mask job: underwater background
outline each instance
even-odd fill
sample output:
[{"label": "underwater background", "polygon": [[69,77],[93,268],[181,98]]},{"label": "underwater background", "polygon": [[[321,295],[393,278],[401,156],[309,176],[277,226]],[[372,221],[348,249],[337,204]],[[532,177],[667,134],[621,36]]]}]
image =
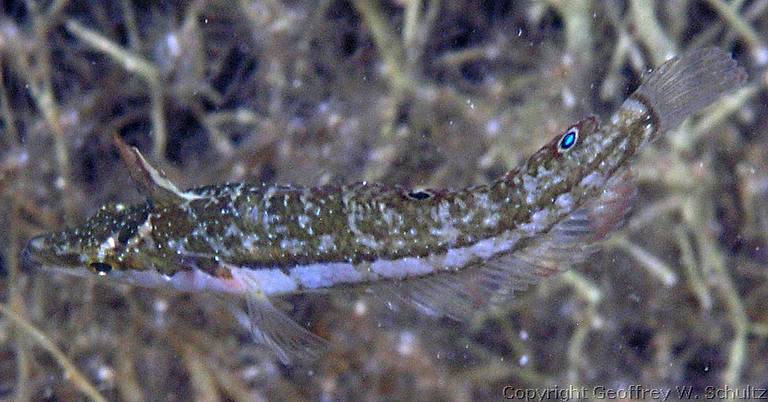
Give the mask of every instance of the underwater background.
[{"label": "underwater background", "polygon": [[[768,397],[768,48],[768,0],[713,0],[371,1],[129,1],[32,0],[0,4],[0,398],[19,401],[116,400],[480,400],[546,396],[561,399],[611,396],[644,399],[652,391],[723,396]],[[255,343],[222,296],[118,286],[99,277],[81,278],[28,269],[22,250],[32,236],[82,222],[106,203],[142,201],[112,143],[114,133],[137,147],[182,187],[237,181],[317,185],[365,180],[416,187],[460,187],[487,182],[516,165],[571,124],[592,113],[606,119],[637,86],[646,70],[685,50],[714,45],[731,53],[750,73],[749,84],[654,143],[634,165],[640,191],[628,221],[590,261],[519,294],[515,303],[490,311],[479,311],[471,323],[428,317],[359,292],[342,291],[290,297],[290,316],[331,343],[327,354],[313,365],[285,367]]]}]

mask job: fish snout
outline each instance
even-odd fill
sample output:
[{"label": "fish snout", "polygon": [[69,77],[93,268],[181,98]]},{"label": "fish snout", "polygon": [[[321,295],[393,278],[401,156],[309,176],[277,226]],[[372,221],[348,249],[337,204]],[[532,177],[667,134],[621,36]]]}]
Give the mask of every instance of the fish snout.
[{"label": "fish snout", "polygon": [[23,251],[21,268],[25,271],[29,272],[38,267],[44,262],[45,256],[50,250],[50,239],[48,235],[39,235],[29,240]]}]

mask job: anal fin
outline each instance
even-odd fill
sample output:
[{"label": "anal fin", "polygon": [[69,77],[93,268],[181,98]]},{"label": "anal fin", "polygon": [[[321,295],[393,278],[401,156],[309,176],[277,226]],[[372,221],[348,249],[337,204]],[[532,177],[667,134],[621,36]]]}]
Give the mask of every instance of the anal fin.
[{"label": "anal fin", "polygon": [[518,261],[502,257],[464,268],[462,271],[453,273],[443,272],[426,277],[407,279],[401,282],[387,283],[376,286],[374,294],[378,291],[380,297],[399,305],[411,305],[423,313],[435,316],[447,316],[458,321],[469,322],[477,311],[489,307],[495,294],[510,294],[517,290],[521,290],[539,280],[526,264],[520,265]]}]

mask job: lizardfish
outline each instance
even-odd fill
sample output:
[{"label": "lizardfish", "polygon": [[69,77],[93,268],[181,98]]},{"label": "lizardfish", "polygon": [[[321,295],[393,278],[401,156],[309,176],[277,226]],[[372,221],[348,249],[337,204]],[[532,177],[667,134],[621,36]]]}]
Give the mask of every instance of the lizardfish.
[{"label": "lizardfish", "polygon": [[42,266],[80,275],[94,274],[121,282],[145,286],[164,286],[186,291],[208,291],[241,294],[248,300],[254,335],[286,361],[315,355],[323,342],[273,307],[268,297],[333,288],[364,287],[408,301],[426,311],[462,319],[470,317],[474,309],[509,302],[515,291],[587,258],[602,238],[619,226],[631,205],[635,188],[629,167],[640,150],[655,138],[745,82],[747,73],[728,55],[715,47],[695,50],[669,60],[652,73],[604,124],[589,116],[564,130],[522,164],[491,183],[457,190],[445,189],[417,190],[364,182],[343,186],[306,187],[235,183],[181,190],[133,148],[116,138],[118,147],[132,177],[146,197],[146,201],[134,206],[107,205],[81,226],[31,239],[26,250]]}]

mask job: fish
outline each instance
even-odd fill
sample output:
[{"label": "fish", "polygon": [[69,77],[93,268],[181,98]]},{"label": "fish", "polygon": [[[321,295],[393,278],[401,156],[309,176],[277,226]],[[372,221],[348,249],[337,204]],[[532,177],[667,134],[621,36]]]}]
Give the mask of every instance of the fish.
[{"label": "fish", "polygon": [[268,347],[283,362],[314,360],[322,353],[325,341],[298,324],[271,303],[272,297],[337,289],[367,289],[373,294],[411,305],[429,314],[469,321],[479,310],[512,303],[516,292],[584,261],[597,251],[602,240],[620,227],[632,206],[636,188],[630,167],[643,147],[690,116],[746,83],[748,73],[719,48],[702,48],[674,57],[649,74],[605,124],[594,116],[584,118],[557,135],[523,163],[490,183],[459,189],[417,189],[368,182],[312,187],[267,184],[229,183],[181,190],[137,150],[115,135],[115,143],[145,201],[135,205],[107,204],[80,226],[32,238],[26,248],[27,255],[41,267],[80,276],[93,275],[116,282],[149,287],[165,287],[185,291],[237,294],[246,298],[253,338]]}]

